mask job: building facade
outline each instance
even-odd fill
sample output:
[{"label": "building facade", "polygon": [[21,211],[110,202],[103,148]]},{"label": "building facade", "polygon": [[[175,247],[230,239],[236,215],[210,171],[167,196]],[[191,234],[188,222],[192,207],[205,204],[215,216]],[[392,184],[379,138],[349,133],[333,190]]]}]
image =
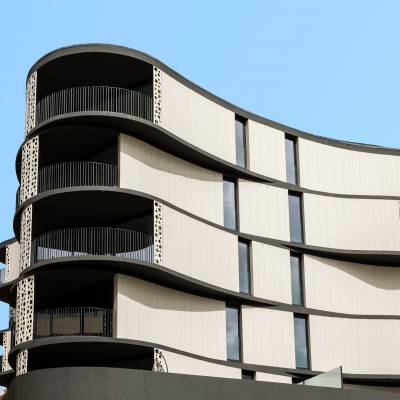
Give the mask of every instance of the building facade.
[{"label": "building facade", "polygon": [[[13,223],[15,237],[0,244],[0,260],[6,265],[1,274],[0,299],[10,305],[9,327],[1,331],[3,349],[0,384],[7,386],[9,399],[186,399],[257,398],[340,399],[392,399],[400,395],[400,308],[400,150],[339,141],[304,133],[247,112],[203,90],[151,56],[127,48],[105,45],[80,45],[57,50],[41,58],[29,71],[26,88],[25,138],[16,157],[16,171],[20,184]],[[297,384],[341,366],[339,389]]]}]

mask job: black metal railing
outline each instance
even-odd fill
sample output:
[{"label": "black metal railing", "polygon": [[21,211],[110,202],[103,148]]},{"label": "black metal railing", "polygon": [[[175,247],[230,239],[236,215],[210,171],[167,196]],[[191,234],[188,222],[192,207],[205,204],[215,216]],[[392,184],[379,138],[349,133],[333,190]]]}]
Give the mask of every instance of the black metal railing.
[{"label": "black metal railing", "polygon": [[105,227],[80,227],[62,229],[46,233],[39,236],[32,241],[32,258],[33,263],[38,261],[64,257],[94,255],[102,255],[115,256],[149,262],[153,262],[153,236],[145,233],[125,229]]},{"label": "black metal railing", "polygon": [[64,307],[58,308],[41,310],[34,313],[34,338],[41,338],[57,336],[94,336],[113,337],[113,311],[110,309],[87,307]]},{"label": "black metal railing", "polygon": [[105,86],[85,86],[64,89],[52,93],[42,99],[37,103],[36,110],[36,122],[39,124],[51,118],[59,115],[77,112],[92,111],[100,111],[120,113],[134,116],[153,121],[153,98],[140,92],[122,88]]}]

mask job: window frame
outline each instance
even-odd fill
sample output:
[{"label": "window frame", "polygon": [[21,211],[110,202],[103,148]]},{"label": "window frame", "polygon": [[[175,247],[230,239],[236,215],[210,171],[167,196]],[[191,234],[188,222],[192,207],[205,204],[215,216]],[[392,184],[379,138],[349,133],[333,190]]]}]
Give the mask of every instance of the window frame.
[{"label": "window frame", "polygon": [[[240,293],[252,295],[253,291],[253,281],[252,279],[253,275],[252,260],[252,241],[244,239],[240,237],[238,237],[238,251],[239,283],[239,291]],[[245,244],[247,248],[247,263],[248,285],[248,291],[246,292],[242,291],[241,286],[240,288],[241,276],[241,272],[242,270],[240,264],[240,244]]]},{"label": "window frame", "polygon": [[[286,165],[285,163],[286,171],[286,181],[288,184],[300,186],[299,162],[298,145],[298,137],[285,133],[285,155]],[[288,163],[286,147],[286,142],[288,141],[292,142],[293,146],[293,155],[294,177],[295,175],[294,184],[293,182],[289,182],[288,175]]]},{"label": "window frame", "polygon": [[[288,196],[289,218],[289,224],[290,242],[305,244],[305,237],[304,216],[304,209],[303,194],[304,193],[290,190],[288,192]],[[301,241],[298,241],[292,240],[291,229],[291,224],[290,205],[290,197],[295,197],[299,198],[299,213],[301,225]]]},{"label": "window frame", "polygon": [[[248,119],[245,118],[237,114],[235,114],[235,164],[241,168],[248,168],[249,157],[248,150]],[[243,137],[242,139],[243,143],[243,147],[242,152],[243,150],[244,165],[240,165],[238,162],[238,144],[237,137],[236,122],[240,122],[243,126]]]},{"label": "window frame", "polygon": [[[292,300],[292,305],[305,307],[305,286],[304,281],[305,283],[304,268],[304,255],[301,253],[293,251],[290,251],[290,258],[291,278]],[[293,281],[292,276],[293,278],[292,271],[292,257],[298,259],[299,271],[300,288],[301,294],[301,304],[294,303],[293,298]]]},{"label": "window frame", "polygon": [[[224,217],[223,225],[225,228],[234,230],[235,231],[239,231],[239,204],[238,183],[238,179],[232,178],[227,176],[223,176],[223,219]],[[233,183],[234,191],[234,195],[233,200],[234,198],[235,227],[233,228],[232,228],[226,225],[225,216],[225,182],[228,182]]]},{"label": "window frame", "polygon": [[296,344],[295,323],[295,319],[303,319],[305,322],[305,335],[306,339],[307,355],[307,367],[299,367],[297,364],[296,355],[295,358],[295,363],[296,369],[306,370],[310,370],[312,369],[311,362],[311,355],[310,334],[309,317],[307,314],[295,313],[293,315],[294,331],[294,335],[295,355],[296,353]]},{"label": "window frame", "polygon": [[242,362],[243,358],[242,333],[242,313],[241,306],[230,303],[226,303],[225,306],[226,329],[226,339],[228,339],[228,335],[227,326],[227,309],[233,309],[237,310],[238,316],[238,342],[239,346],[238,353],[238,359],[233,359],[229,358],[228,349],[228,340],[227,341],[227,347],[226,345],[227,353],[227,361],[232,362]]}]

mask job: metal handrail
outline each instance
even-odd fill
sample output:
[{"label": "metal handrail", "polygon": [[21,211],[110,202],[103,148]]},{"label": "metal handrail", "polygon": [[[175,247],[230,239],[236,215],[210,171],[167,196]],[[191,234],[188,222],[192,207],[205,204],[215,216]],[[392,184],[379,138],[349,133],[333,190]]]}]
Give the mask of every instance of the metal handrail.
[{"label": "metal handrail", "polygon": [[39,124],[53,117],[60,115],[77,112],[92,111],[100,111],[120,113],[139,117],[151,121],[153,120],[153,99],[148,95],[132,90],[122,88],[106,86],[85,86],[64,89],[51,93],[39,101],[36,106],[36,123]]},{"label": "metal handrail", "polygon": [[80,227],[76,228],[67,228],[45,233],[35,238],[32,242],[32,263],[44,260],[67,257],[91,255],[105,255],[140,260],[140,261],[153,262],[153,236],[145,233],[120,228],[102,227]]},{"label": "metal handrail", "polygon": [[92,336],[113,337],[113,310],[93,307],[64,307],[62,308],[55,308],[36,311],[34,314],[33,334],[34,338],[39,338],[59,336]]}]

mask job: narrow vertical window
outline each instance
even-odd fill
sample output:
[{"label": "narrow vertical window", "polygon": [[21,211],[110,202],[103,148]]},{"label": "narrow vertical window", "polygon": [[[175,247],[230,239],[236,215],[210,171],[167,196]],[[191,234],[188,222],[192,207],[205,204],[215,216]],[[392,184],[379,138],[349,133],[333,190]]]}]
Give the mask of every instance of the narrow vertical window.
[{"label": "narrow vertical window", "polygon": [[291,252],[290,256],[291,276],[292,300],[292,304],[297,305],[304,305],[303,288],[303,282],[302,275],[303,277],[302,260],[302,255]]},{"label": "narrow vertical window", "polygon": [[224,227],[232,229],[236,229],[237,225],[236,206],[236,182],[228,179],[224,179],[223,182],[224,209]]},{"label": "narrow vertical window", "polygon": [[243,240],[239,240],[238,245],[239,267],[239,274],[240,292],[249,294],[251,291],[251,283],[250,260],[250,243]]},{"label": "narrow vertical window", "polygon": [[303,233],[302,210],[302,199],[301,194],[289,192],[289,212],[290,234],[290,241],[302,243],[303,241]]},{"label": "narrow vertical window", "polygon": [[231,361],[240,361],[240,311],[238,307],[226,305],[226,325],[227,347],[227,359]]},{"label": "narrow vertical window", "polygon": [[302,315],[294,314],[294,323],[295,345],[295,350],[296,368],[309,368],[309,357],[308,334],[308,320],[306,316]]},{"label": "narrow vertical window", "polygon": [[254,371],[246,370],[242,370],[242,379],[245,380],[254,380],[255,378],[255,373]]},{"label": "narrow vertical window", "polygon": [[297,158],[297,138],[287,135],[285,137],[286,166],[287,182],[293,184],[298,184]]},{"label": "narrow vertical window", "polygon": [[246,133],[246,120],[236,115],[235,120],[235,129],[236,151],[236,164],[241,167],[245,168],[247,166],[247,162]]}]

